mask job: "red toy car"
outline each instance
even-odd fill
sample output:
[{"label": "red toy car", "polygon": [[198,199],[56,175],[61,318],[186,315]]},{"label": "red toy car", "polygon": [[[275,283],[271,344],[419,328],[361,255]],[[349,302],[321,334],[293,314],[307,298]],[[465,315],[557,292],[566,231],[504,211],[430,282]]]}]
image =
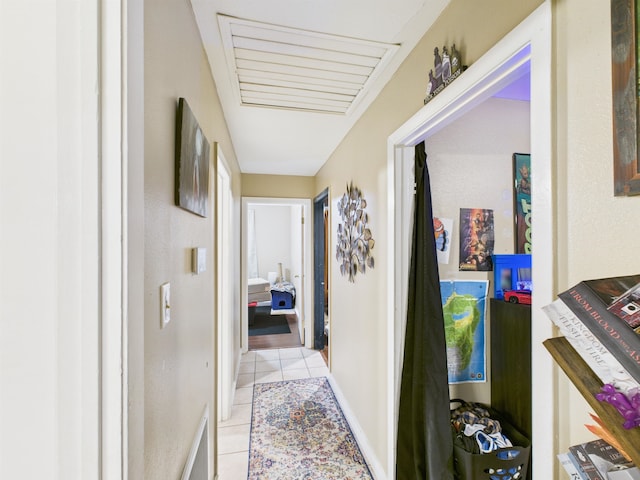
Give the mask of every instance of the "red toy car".
[{"label": "red toy car", "polygon": [[511,303],[519,303],[531,305],[531,290],[505,290],[504,293],[504,301]]}]

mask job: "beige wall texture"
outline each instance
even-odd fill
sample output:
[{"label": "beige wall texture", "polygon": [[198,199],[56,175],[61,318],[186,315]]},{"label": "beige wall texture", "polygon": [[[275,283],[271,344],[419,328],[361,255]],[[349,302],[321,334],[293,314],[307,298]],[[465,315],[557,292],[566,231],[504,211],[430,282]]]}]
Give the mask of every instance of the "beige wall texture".
[{"label": "beige wall texture", "polygon": [[[557,131],[556,178],[558,248],[556,288],[561,291],[584,279],[633,274],[640,272],[640,257],[638,253],[640,234],[640,197],[613,197],[613,159],[610,28],[610,2],[582,2],[578,0],[568,0],[554,4],[554,31],[557,57],[556,110]],[[583,425],[591,422],[586,404],[564,375],[560,374],[558,413],[560,449],[590,437]]]},{"label": "beige wall texture", "polygon": [[374,269],[350,284],[337,268],[332,269],[330,298],[332,325],[332,371],[365,433],[376,455],[388,472],[394,467],[386,464],[387,435],[386,412],[387,361],[386,357],[387,307],[387,277],[391,272],[386,271],[384,259],[379,257],[386,251],[386,232],[391,226],[386,212],[387,182],[387,138],[405,121],[422,107],[429,70],[433,65],[433,47],[455,43],[462,52],[464,63],[471,64],[541,4],[540,0],[506,3],[498,0],[479,3],[460,0],[453,0],[412,52],[379,96],[352,129],[316,177],[316,194],[328,186],[331,190],[332,225],[332,245],[335,246],[337,225],[340,220],[336,210],[336,202],[345,190],[345,185],[352,180],[362,191],[367,202],[371,228],[376,244],[372,254],[378,261]]},{"label": "beige wall texture", "polygon": [[314,177],[302,176],[288,176],[272,175],[250,174],[242,174],[241,178],[242,184],[242,196],[247,197],[288,198],[312,198],[314,194],[314,190],[315,184]]},{"label": "beige wall texture", "polygon": [[[182,96],[186,99],[211,145],[212,173],[215,153],[214,142],[218,142],[231,169],[237,213],[239,209],[239,171],[214,84],[189,2],[181,0],[169,0],[161,2],[146,2],[144,14],[144,110],[145,135],[144,202],[145,231],[144,253],[144,344],[139,347],[144,349],[144,411],[130,413],[144,416],[144,445],[130,445],[130,455],[144,455],[144,472],[129,478],[179,478],[204,408],[208,404],[211,423],[215,417],[214,389],[215,367],[215,244],[214,228],[215,208],[206,219],[174,206],[174,134],[177,99]],[[160,285],[171,282],[171,321],[164,329],[160,329]],[[191,251],[194,246],[207,248],[207,270],[198,276],[191,273]],[[215,175],[211,174],[210,197],[215,194]],[[209,445],[213,459],[215,436]],[[240,246],[239,237],[236,232],[235,245]]]}]

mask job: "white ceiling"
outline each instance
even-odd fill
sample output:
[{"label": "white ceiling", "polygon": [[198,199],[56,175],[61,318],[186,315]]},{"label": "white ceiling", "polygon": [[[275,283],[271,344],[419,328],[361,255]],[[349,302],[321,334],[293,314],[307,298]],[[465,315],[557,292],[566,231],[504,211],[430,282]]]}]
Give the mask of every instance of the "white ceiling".
[{"label": "white ceiling", "polygon": [[357,120],[371,103],[450,0],[191,0],[193,8],[241,170],[245,173],[292,175],[315,175]]},{"label": "white ceiling", "polygon": [[[190,0],[217,89],[241,170],[246,173],[314,176],[323,165],[350,129],[390,79],[402,62],[451,0]],[[526,75],[495,96],[529,101],[529,76]],[[426,70],[432,59],[425,59],[425,90],[427,81]]]}]

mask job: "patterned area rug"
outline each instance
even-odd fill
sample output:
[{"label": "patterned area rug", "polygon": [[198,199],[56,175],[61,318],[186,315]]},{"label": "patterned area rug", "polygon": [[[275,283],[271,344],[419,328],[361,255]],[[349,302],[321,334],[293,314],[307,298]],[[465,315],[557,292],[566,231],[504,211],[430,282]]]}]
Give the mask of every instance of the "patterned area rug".
[{"label": "patterned area rug", "polygon": [[340,480],[373,479],[369,470],[326,377],[320,377],[254,385],[248,480]]}]

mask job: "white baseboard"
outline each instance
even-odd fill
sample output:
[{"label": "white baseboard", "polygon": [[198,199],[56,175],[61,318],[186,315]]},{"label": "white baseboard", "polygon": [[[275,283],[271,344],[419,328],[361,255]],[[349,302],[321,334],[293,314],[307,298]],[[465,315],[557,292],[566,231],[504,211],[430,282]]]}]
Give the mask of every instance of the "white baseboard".
[{"label": "white baseboard", "polygon": [[349,405],[332,375],[330,373],[327,377],[345,417],[357,442],[370,470],[374,480],[383,480],[387,478],[385,471],[370,445],[364,432],[349,406]]}]

